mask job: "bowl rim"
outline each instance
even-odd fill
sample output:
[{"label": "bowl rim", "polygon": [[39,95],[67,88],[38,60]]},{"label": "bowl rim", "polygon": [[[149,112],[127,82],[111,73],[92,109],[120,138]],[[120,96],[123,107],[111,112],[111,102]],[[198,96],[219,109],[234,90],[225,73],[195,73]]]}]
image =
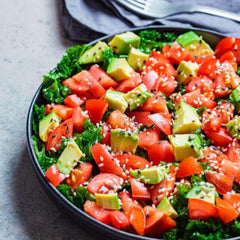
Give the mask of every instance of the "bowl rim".
[{"label": "bowl rim", "polygon": [[[47,180],[43,171],[41,168],[37,158],[32,144],[31,137],[33,134],[32,127],[33,107],[37,100],[41,95],[42,83],[40,85],[35,93],[28,110],[26,125],[27,145],[28,150],[33,168],[41,184],[43,184],[47,192],[65,208],[72,214],[76,217],[81,216],[83,221],[87,221],[93,225],[90,227],[95,227],[100,228],[104,231],[115,235],[116,236],[120,236],[126,239],[151,240],[156,240],[156,238],[146,237],[148,236],[142,236],[132,233],[117,229],[111,226],[105,224],[95,219],[76,206],[72,203],[66,198]],[[166,31],[170,32],[179,31],[181,32],[190,31],[209,33],[221,38],[226,37],[226,35],[215,31],[209,30],[203,28],[185,27],[175,27],[159,25],[152,25],[145,27],[139,27],[128,29],[124,31],[120,31],[116,33],[107,35],[90,42],[86,45],[91,45],[97,42],[109,39],[118,34],[129,31],[137,32],[143,30],[155,29],[161,31]],[[228,240],[235,240],[239,239],[239,237],[235,237]]]}]

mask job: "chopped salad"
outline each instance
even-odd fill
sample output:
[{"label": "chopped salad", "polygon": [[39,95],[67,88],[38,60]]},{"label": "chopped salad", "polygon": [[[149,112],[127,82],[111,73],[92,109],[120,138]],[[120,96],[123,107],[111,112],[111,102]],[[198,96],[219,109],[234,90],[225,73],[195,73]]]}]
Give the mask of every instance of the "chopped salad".
[{"label": "chopped salad", "polygon": [[48,181],[72,203],[99,221],[120,230],[151,237],[171,240],[176,239],[223,239],[240,236],[240,94],[240,38],[226,37],[220,40],[214,49],[200,36],[191,30],[180,35],[170,32],[162,32],[154,30],[144,30],[137,33],[129,32],[115,35],[110,42],[99,41],[93,45],[75,46],[68,50],[56,67],[43,77],[42,92],[44,105],[34,105],[32,142],[38,161]]}]

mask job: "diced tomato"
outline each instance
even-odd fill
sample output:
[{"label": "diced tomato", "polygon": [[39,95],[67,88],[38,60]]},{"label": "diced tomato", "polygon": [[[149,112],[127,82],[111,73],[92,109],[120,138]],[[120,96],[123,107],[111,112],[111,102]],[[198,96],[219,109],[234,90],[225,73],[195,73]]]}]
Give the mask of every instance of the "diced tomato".
[{"label": "diced tomato", "polygon": [[214,97],[214,85],[213,81],[208,78],[209,77],[204,76],[200,76],[192,79],[187,86],[186,89],[187,92],[191,92],[197,90],[195,89],[200,89],[200,92],[206,97],[210,99],[213,99]]},{"label": "diced tomato", "polygon": [[96,99],[91,99],[87,101],[85,106],[85,110],[89,112],[88,113],[90,120],[93,124],[100,123],[104,115],[107,110],[108,106],[108,102],[106,100]]},{"label": "diced tomato", "polygon": [[74,108],[73,111],[72,117],[73,121],[74,128],[76,132],[80,132],[79,133],[83,131],[83,124],[86,119],[86,117],[83,113],[83,109],[82,111],[81,107],[78,106]]},{"label": "diced tomato", "polygon": [[220,58],[223,54],[229,51],[233,50],[234,45],[236,41],[236,38],[234,37],[226,37],[222,39],[218,42],[218,43],[215,48],[215,53],[216,57]]},{"label": "diced tomato", "polygon": [[58,169],[56,164],[53,164],[45,173],[46,178],[56,187],[65,179],[65,175],[61,173]]},{"label": "diced tomato", "polygon": [[222,116],[219,111],[215,108],[211,110],[205,110],[202,115],[202,129],[205,131],[219,131],[220,127],[221,129],[222,120]]},{"label": "diced tomato", "polygon": [[160,140],[160,136],[158,135],[160,135],[159,130],[150,128],[148,129],[147,129],[139,134],[138,135],[138,146],[142,148],[147,149],[152,145],[156,143]]},{"label": "diced tomato", "polygon": [[195,199],[193,198],[188,200],[188,208],[189,218],[192,219],[203,220],[207,219],[211,217],[218,217],[218,213],[217,209],[213,204],[200,199]]},{"label": "diced tomato", "polygon": [[111,223],[110,210],[105,209],[97,206],[95,202],[87,200],[84,204],[84,211],[89,215],[99,221],[105,224],[110,225]]},{"label": "diced tomato", "polygon": [[120,82],[115,89],[117,91],[126,93],[127,92],[132,90],[136,87],[141,84],[142,80],[141,82],[141,78],[139,74],[140,73],[138,73],[134,71],[133,71],[130,78],[128,78]]},{"label": "diced tomato", "polygon": [[145,126],[149,127],[153,124],[152,123],[148,118],[148,114],[149,116],[150,114],[149,110],[148,112],[146,111],[147,112],[141,111],[130,111],[132,112],[127,112],[126,115],[131,118],[134,118],[134,122],[135,121],[140,124],[147,125]]},{"label": "diced tomato", "polygon": [[148,189],[144,183],[139,181],[139,180],[136,179],[131,177],[130,180],[131,186],[132,198],[135,199],[146,200],[150,200],[151,198],[150,193]]},{"label": "diced tomato", "polygon": [[125,167],[128,172],[131,169],[135,170],[136,169],[140,169],[145,168],[151,166],[151,164],[145,159],[141,157],[136,155],[124,154],[118,154],[120,155],[115,155],[114,158],[118,159],[120,163],[120,165]]},{"label": "diced tomato", "polygon": [[240,145],[237,140],[233,140],[233,142],[229,144],[227,150],[225,154],[227,155],[229,160],[233,162],[240,162]]},{"label": "diced tomato", "polygon": [[223,199],[226,201],[232,206],[240,213],[240,194],[238,193],[236,194],[228,193],[223,195]]},{"label": "diced tomato", "polygon": [[220,97],[224,97],[228,95],[229,93],[230,95],[231,89],[230,90],[225,82],[225,76],[226,76],[224,72],[219,72],[221,73],[217,73],[215,77],[214,83],[215,87],[215,89],[214,93],[217,98]]},{"label": "diced tomato", "polygon": [[162,92],[166,95],[168,95],[168,96],[172,94],[177,86],[177,83],[174,77],[172,76],[167,76],[163,75],[161,76],[160,76],[156,82],[155,86],[154,84],[154,89],[158,90],[156,91],[160,91]]},{"label": "diced tomato", "polygon": [[208,182],[213,184],[214,185],[216,189],[219,194],[224,194],[231,191],[233,186],[233,180],[232,178],[221,173],[207,171],[206,173],[206,177]]},{"label": "diced tomato", "polygon": [[221,114],[222,118],[222,123],[226,124],[227,123],[233,118],[234,114],[234,108],[233,104],[229,103],[231,102],[225,101],[221,101],[218,106],[215,107],[216,110]]},{"label": "diced tomato", "polygon": [[70,174],[69,178],[66,179],[67,184],[70,185],[73,190],[74,190],[81,185],[88,181],[91,175],[92,171],[92,167],[93,167],[91,163],[87,163],[88,162],[84,163],[80,163],[82,164],[78,167],[73,169]]},{"label": "diced tomato", "polygon": [[221,221],[225,223],[226,224],[230,223],[232,221],[238,217],[239,215],[238,211],[231,206],[228,202],[219,198],[216,198],[216,202],[219,218],[220,216]]},{"label": "diced tomato", "polygon": [[194,174],[198,174],[202,172],[203,172],[203,168],[201,166],[194,157],[191,156],[183,160],[179,165],[176,173],[176,177],[178,178],[182,178],[190,176]]},{"label": "diced tomato", "polygon": [[54,111],[62,120],[64,120],[68,119],[72,117],[73,109],[74,108],[69,107],[59,104],[48,104],[46,105],[45,106],[46,114],[48,114]]},{"label": "diced tomato", "polygon": [[102,135],[103,137],[101,141],[102,144],[110,145],[111,134],[110,130],[111,132],[110,128],[107,123],[104,122],[102,126]]},{"label": "diced tomato", "polygon": [[137,123],[130,120],[126,115],[122,113],[118,110],[114,110],[108,117],[107,122],[112,128],[113,129],[119,128],[123,129],[130,130],[137,126]]},{"label": "diced tomato", "polygon": [[120,230],[121,229],[126,229],[130,224],[130,222],[128,218],[125,214],[120,211],[116,210],[112,211],[110,211],[111,220],[113,227]]},{"label": "diced tomato", "polygon": [[157,94],[147,99],[141,107],[142,110],[145,111],[153,112],[158,113],[168,113],[168,110],[165,99],[164,100],[163,96],[161,92],[158,92]]},{"label": "diced tomato", "polygon": [[73,129],[73,122],[72,118],[70,118],[61,123],[61,124],[50,133],[46,144],[46,150],[49,151],[58,151],[60,145],[61,145],[63,136],[64,137],[66,138],[70,138],[72,137]]},{"label": "diced tomato", "polygon": [[175,178],[176,180],[175,173],[175,168],[174,166],[170,166],[170,170],[166,177],[159,183],[154,185],[151,187],[150,188],[150,192],[153,203],[156,205],[165,197],[167,197],[170,195],[174,188],[175,184]]},{"label": "diced tomato", "polygon": [[225,63],[223,62],[228,61],[232,66],[235,72],[236,70],[237,72],[237,65],[238,67],[236,60],[236,58],[233,52],[234,51],[229,51],[225,53],[221,56],[220,61],[220,63]]},{"label": "diced tomato", "polygon": [[212,141],[213,141],[214,145],[219,146],[225,146],[231,142],[232,142],[232,137],[231,135],[226,128],[221,127],[218,131],[205,131],[206,136]]},{"label": "diced tomato", "polygon": [[123,212],[124,211],[128,217],[129,215],[129,210],[130,210],[132,205],[137,204],[135,205],[139,205],[139,207],[141,207],[138,203],[133,201],[133,200],[130,196],[129,192],[125,191],[124,192],[120,192],[119,195],[120,200],[121,200]]},{"label": "diced tomato", "polygon": [[80,105],[84,104],[85,101],[77,96],[76,94],[72,94],[68,96],[67,96],[64,101],[64,105],[65,104],[68,106],[73,108],[77,106],[82,106]]},{"label": "diced tomato", "polygon": [[208,147],[204,148],[202,153],[202,157],[200,161],[203,162],[208,162],[210,167],[214,170],[217,171],[218,171],[220,167],[223,160],[228,160],[228,157],[215,147],[211,146],[213,147]]},{"label": "diced tomato", "polygon": [[87,186],[87,190],[91,193],[93,194],[98,193],[103,193],[114,192],[120,189],[123,181],[122,178],[121,178],[114,174],[108,173],[100,173],[102,174],[95,175],[90,181]]},{"label": "diced tomato", "polygon": [[164,55],[168,52],[170,48],[168,44],[167,43],[163,46],[162,50],[162,54],[164,54]]},{"label": "diced tomato", "polygon": [[156,92],[157,90],[158,89],[154,89],[155,84],[159,77],[157,73],[155,72],[157,71],[152,70],[148,72],[144,75],[143,74],[142,81],[150,92]]},{"label": "diced tomato", "polygon": [[154,144],[150,147],[147,149],[148,153],[149,160],[154,164],[152,165],[158,165],[160,161],[167,162],[175,162],[175,159],[172,146],[168,141],[164,140]]},{"label": "diced tomato", "polygon": [[167,135],[171,135],[172,133],[172,127],[168,120],[161,115],[162,114],[156,113],[154,114],[148,116],[148,117],[157,128],[158,129],[162,132]]},{"label": "diced tomato", "polygon": [[182,61],[194,61],[194,58],[191,53],[190,53],[179,44],[176,42],[174,42],[171,46],[169,50],[166,55],[171,62],[173,64],[177,64],[177,65]]},{"label": "diced tomato", "polygon": [[144,210],[146,217],[146,225],[144,233],[149,236],[154,237],[162,237],[163,233],[169,231],[176,226],[176,223],[168,216],[164,213],[157,209],[150,206],[146,206],[145,205]]},{"label": "diced tomato", "polygon": [[195,62],[199,65],[203,64],[205,61],[209,60],[216,59],[216,57],[212,55],[204,55],[206,56],[201,56],[197,58],[196,58],[194,62]]},{"label": "diced tomato", "polygon": [[240,183],[240,162],[234,162],[227,160],[223,160],[225,161],[222,161],[220,170],[218,170],[227,176],[231,177],[235,181],[239,183]]},{"label": "diced tomato", "polygon": [[114,87],[113,88],[117,86],[117,82],[113,80],[110,76],[106,74],[106,72],[101,69],[98,65],[92,65],[89,71],[90,73],[95,79],[96,80],[102,85],[104,89],[109,89],[110,87]]},{"label": "diced tomato", "polygon": [[197,90],[187,93],[177,98],[176,101],[178,104],[181,101],[183,101],[194,107],[202,107],[204,106],[210,109],[211,109],[216,106],[216,102],[206,97],[202,94],[201,93],[200,89],[197,89]]},{"label": "diced tomato", "polygon": [[71,89],[71,92],[76,94],[80,97],[92,98],[96,98],[100,97],[105,93],[105,89],[99,84],[97,80],[94,79],[94,78],[88,71],[84,70],[79,73],[75,75],[71,78],[69,78],[63,81],[62,84],[65,85]]},{"label": "diced tomato", "polygon": [[198,75],[204,75],[211,79],[214,79],[216,73],[218,61],[217,59],[205,59],[205,60],[200,66],[198,70]]},{"label": "diced tomato", "polygon": [[104,146],[99,143],[97,143],[91,147],[91,152],[94,159],[99,168],[102,173],[111,173],[124,178],[125,179],[127,177],[123,170],[117,163],[113,158],[108,152],[105,148]]}]

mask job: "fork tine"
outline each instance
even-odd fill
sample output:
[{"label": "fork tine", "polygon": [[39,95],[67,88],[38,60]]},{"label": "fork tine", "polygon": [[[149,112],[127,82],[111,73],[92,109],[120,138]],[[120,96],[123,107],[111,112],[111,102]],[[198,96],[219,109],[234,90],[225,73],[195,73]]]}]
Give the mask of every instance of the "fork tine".
[{"label": "fork tine", "polygon": [[120,2],[126,6],[130,8],[133,8],[135,10],[142,9],[143,11],[145,7],[145,3],[140,0],[118,0],[118,2]]}]

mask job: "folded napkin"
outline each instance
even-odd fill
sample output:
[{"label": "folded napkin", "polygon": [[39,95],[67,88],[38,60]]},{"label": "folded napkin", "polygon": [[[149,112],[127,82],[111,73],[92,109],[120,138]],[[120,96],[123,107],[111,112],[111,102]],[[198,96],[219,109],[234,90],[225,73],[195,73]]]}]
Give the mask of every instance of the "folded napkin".
[{"label": "folded napkin", "polygon": [[[78,40],[88,42],[108,34],[112,34],[135,27],[154,25],[164,25],[170,27],[197,27],[212,30],[229,35],[240,36],[240,24],[231,20],[201,13],[183,14],[179,14],[159,19],[152,19],[136,15],[118,4],[113,0],[62,0],[60,7],[61,11],[60,15],[63,28],[66,37],[74,40]],[[237,13],[240,13],[240,0],[217,0],[213,1],[205,0],[201,0],[202,5],[210,6],[223,9]],[[199,0],[181,0],[181,3],[194,3],[199,4]],[[179,0],[167,0],[173,4],[179,4]]]}]

